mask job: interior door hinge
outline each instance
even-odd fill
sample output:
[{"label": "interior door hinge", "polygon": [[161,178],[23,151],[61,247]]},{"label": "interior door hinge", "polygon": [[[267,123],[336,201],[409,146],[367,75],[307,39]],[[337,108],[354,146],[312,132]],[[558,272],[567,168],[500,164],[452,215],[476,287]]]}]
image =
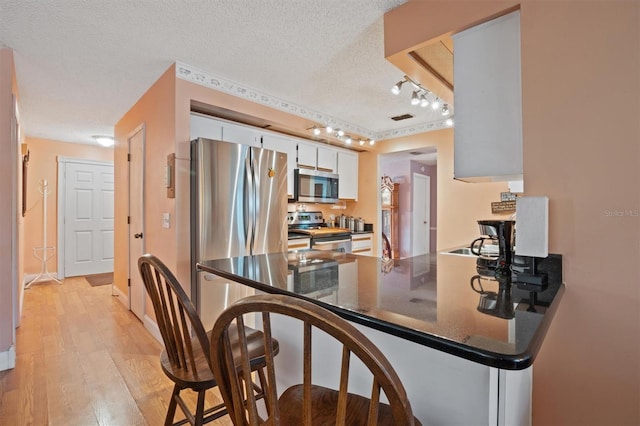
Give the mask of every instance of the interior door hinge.
[{"label": "interior door hinge", "polygon": [[127,216],[127,224],[130,224],[130,216]]},{"label": "interior door hinge", "polygon": [[128,153],[127,156],[127,161],[130,162],[131,160],[131,154]]},{"label": "interior door hinge", "polygon": [[129,277],[127,281],[128,288],[129,287],[131,287],[131,281]]}]

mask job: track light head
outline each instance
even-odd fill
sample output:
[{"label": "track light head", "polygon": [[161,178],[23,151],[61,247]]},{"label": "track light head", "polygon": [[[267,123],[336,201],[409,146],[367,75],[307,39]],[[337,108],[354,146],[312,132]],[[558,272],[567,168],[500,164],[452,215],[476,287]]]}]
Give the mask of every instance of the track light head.
[{"label": "track light head", "polygon": [[420,102],[420,100],[418,96],[417,91],[414,91],[411,98],[411,105],[418,105]]},{"label": "track light head", "polygon": [[395,95],[399,95],[401,90],[402,85],[403,85],[406,80],[402,80],[398,82],[392,87],[391,92]]},{"label": "track light head", "polygon": [[441,112],[443,116],[448,116],[450,114],[450,110],[449,109],[448,104],[445,103],[442,107],[442,108]]},{"label": "track light head", "polygon": [[445,121],[445,125],[449,126],[449,127],[453,126],[454,122],[454,116],[449,116]]},{"label": "track light head", "polygon": [[429,102],[425,94],[424,93],[420,95],[420,97],[419,101],[420,107],[424,108],[428,106],[429,104]]}]

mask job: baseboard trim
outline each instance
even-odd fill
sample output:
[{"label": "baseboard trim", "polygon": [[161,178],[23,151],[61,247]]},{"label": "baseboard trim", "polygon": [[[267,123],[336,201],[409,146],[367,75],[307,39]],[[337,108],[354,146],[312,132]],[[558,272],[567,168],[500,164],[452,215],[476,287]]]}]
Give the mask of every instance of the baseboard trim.
[{"label": "baseboard trim", "polygon": [[158,326],[156,322],[149,317],[150,316],[145,315],[144,317],[144,321],[143,322],[145,327],[150,333],[158,342],[164,346],[164,343]]},{"label": "baseboard trim", "polygon": [[116,295],[118,299],[123,305],[128,311],[129,309],[129,302],[128,295],[124,293],[120,290],[114,285],[112,287],[112,292],[115,297]]},{"label": "baseboard trim", "polygon": [[15,368],[16,355],[15,352],[15,346],[12,345],[8,350],[0,353],[0,371],[4,371],[6,370]]}]

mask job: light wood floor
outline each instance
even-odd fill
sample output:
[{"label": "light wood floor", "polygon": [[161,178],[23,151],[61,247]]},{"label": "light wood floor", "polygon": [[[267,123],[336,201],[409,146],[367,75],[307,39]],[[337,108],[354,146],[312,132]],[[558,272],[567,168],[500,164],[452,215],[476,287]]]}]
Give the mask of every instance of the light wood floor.
[{"label": "light wood floor", "polygon": [[[16,368],[0,372],[0,425],[162,425],[173,385],[162,372],[159,362],[160,345],[145,329],[141,322],[112,295],[110,285],[91,287],[85,278],[66,278],[61,285],[50,282],[36,283],[25,291],[22,324],[16,331]],[[230,420],[226,417],[209,424],[231,426]],[[209,397],[211,404],[219,402],[219,394],[214,390]],[[178,410],[176,419],[183,414]]]}]

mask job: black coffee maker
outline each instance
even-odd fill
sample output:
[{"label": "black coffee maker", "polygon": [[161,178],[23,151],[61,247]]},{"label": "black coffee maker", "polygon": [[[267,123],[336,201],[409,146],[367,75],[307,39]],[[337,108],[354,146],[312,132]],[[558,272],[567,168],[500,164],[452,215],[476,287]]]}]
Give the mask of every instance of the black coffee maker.
[{"label": "black coffee maker", "polygon": [[[478,220],[478,223],[482,237],[475,239],[470,246],[471,252],[477,256],[477,269],[480,274],[487,275],[498,272],[505,274],[509,273],[510,268],[513,258],[513,245],[515,225],[515,220]],[[494,247],[497,246],[498,250],[489,250],[488,247]]]}]

